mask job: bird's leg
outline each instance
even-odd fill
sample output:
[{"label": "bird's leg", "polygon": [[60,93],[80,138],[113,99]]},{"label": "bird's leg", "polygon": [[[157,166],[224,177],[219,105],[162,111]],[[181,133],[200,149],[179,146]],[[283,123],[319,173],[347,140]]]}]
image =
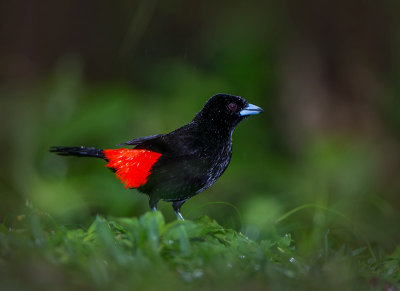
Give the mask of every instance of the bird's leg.
[{"label": "bird's leg", "polygon": [[172,202],[172,206],[177,217],[179,219],[183,221],[184,221],[184,219],[181,213],[180,214],[180,209],[183,204],[188,200],[186,199],[184,200],[176,201]]},{"label": "bird's leg", "polygon": [[152,211],[156,211],[157,209],[157,205],[159,200],[154,199],[151,197],[149,197],[149,205]]}]

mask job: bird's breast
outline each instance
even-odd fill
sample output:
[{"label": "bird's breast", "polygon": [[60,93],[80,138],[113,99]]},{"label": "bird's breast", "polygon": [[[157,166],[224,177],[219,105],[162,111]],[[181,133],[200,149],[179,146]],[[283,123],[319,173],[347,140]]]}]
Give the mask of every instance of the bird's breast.
[{"label": "bird's breast", "polygon": [[204,190],[210,187],[224,172],[229,165],[232,153],[232,143],[228,142],[223,146],[208,150],[211,152],[206,152],[203,158],[206,162],[207,165],[203,168],[208,170],[206,174],[207,179],[205,179],[204,184],[196,193],[202,192]]}]

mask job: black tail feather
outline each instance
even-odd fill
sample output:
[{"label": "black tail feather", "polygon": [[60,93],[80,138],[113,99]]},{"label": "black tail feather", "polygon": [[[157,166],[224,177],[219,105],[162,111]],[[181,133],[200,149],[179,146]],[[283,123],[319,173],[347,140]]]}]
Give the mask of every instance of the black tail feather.
[{"label": "black tail feather", "polygon": [[93,147],[89,148],[81,146],[82,147],[72,147],[58,146],[54,146],[49,149],[50,152],[53,152],[59,155],[70,156],[89,157],[93,157],[105,159],[105,156],[102,149],[98,149]]}]

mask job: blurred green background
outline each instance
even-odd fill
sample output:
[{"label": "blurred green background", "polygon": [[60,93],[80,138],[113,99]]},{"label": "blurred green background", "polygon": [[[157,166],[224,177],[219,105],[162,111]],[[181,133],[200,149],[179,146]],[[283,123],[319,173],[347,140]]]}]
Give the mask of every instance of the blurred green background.
[{"label": "blurred green background", "polygon": [[[238,126],[234,134],[233,158],[228,169],[214,186],[187,202],[181,210],[186,219],[194,219],[206,214],[225,226],[239,230],[254,240],[264,239],[277,234],[290,233],[303,254],[316,252],[327,233],[339,244],[354,244],[367,240],[390,252],[399,242],[400,172],[400,52],[399,1],[251,1],[247,2],[217,1],[102,1],[39,1],[0,1],[0,122],[0,148],[1,156],[0,179],[0,220],[15,221],[32,206],[48,214],[60,223],[71,226],[88,226],[96,214],[124,217],[138,216],[148,211],[148,199],[134,190],[126,190],[105,167],[102,160],[58,157],[47,152],[52,145],[78,146],[82,145],[109,148],[135,137],[168,132],[188,122],[212,95],[222,92],[241,96],[266,110],[263,114],[250,118]],[[169,204],[161,202],[159,208],[168,220],[176,219]]]}]

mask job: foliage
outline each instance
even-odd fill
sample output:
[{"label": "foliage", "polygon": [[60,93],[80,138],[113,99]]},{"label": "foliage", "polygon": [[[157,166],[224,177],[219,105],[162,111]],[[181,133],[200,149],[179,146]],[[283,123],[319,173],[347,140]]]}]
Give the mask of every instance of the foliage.
[{"label": "foliage", "polygon": [[290,234],[284,234],[268,240],[255,241],[236,231],[224,228],[215,221],[207,217],[202,217],[198,220],[174,221],[166,223],[160,212],[149,212],[138,218],[105,218],[98,215],[88,228],[59,226],[49,216],[42,213],[32,212],[27,218],[20,217],[21,224],[17,229],[2,223],[0,230],[0,276],[2,289],[10,290],[26,288],[69,290],[73,289],[106,290],[158,289],[211,288],[238,289],[271,287],[272,290],[282,290],[290,288],[319,289],[321,283],[328,289],[336,290],[343,287],[359,290],[378,287],[399,285],[400,247],[390,256],[379,259],[373,258],[365,246],[357,249],[351,249],[343,245],[338,249],[329,248],[329,242],[325,241],[325,251],[314,258],[303,258],[296,249]]}]

